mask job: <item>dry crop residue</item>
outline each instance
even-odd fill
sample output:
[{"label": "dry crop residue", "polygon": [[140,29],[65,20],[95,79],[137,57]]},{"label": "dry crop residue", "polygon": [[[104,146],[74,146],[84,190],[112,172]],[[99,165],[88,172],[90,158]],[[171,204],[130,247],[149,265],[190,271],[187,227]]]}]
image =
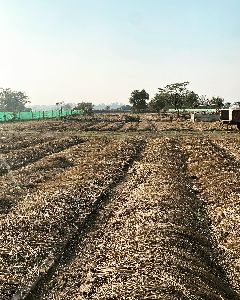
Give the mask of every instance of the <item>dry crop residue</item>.
[{"label": "dry crop residue", "polygon": [[27,134],[23,132],[24,133],[18,134],[14,134],[4,133],[0,138],[0,153],[8,153],[9,151],[26,148],[30,146],[34,146],[54,139],[53,138],[52,136],[42,136],[38,134]]},{"label": "dry crop residue", "polygon": [[235,160],[233,156],[229,156],[227,152],[208,139],[204,138],[193,139],[184,139],[183,146],[189,156],[188,163],[189,170],[197,179],[196,183],[201,191],[205,199],[212,230],[218,249],[221,254],[221,263],[229,279],[236,290],[240,293],[240,216],[240,188],[239,184],[240,172],[240,165],[239,161]]},{"label": "dry crop residue", "polygon": [[[214,122],[196,122],[194,123],[189,120],[186,120],[186,115],[177,117],[177,114],[145,114],[118,113],[114,114],[113,113],[105,114],[100,114],[95,114],[91,116],[69,116],[63,119],[24,122],[15,123],[1,124],[0,129],[5,132],[11,130],[9,131],[21,132],[25,131],[40,132],[65,132],[88,131],[102,131],[131,132],[146,131],[155,132],[156,130],[160,132],[167,131],[193,131],[197,132],[202,131],[225,131],[220,121]],[[232,131],[238,131],[235,127]]]},{"label": "dry crop residue", "polygon": [[68,148],[60,152],[49,155],[45,157],[16,170],[11,171],[5,175],[0,176],[0,183],[1,187],[0,194],[0,214],[7,213],[7,212],[25,198],[27,194],[32,193],[39,187],[39,185],[50,180],[56,180],[56,176],[64,172],[69,168],[82,164],[82,159],[87,153],[93,155],[98,152],[101,148],[106,146],[107,140],[102,139],[100,140],[96,140],[94,144],[92,141],[87,141]]},{"label": "dry crop residue", "polygon": [[239,161],[240,161],[240,145],[239,138],[231,138],[233,137],[226,138],[226,135],[224,138],[214,139],[213,138],[213,142],[219,146],[220,147],[227,151],[227,153],[228,153],[233,156]]},{"label": "dry crop residue", "polygon": [[95,202],[101,199],[102,195],[106,193],[113,182],[124,172],[124,168],[129,164],[134,157],[141,142],[136,139],[132,140],[126,139],[122,140],[106,140],[105,146],[101,141],[91,152],[91,143],[88,144],[89,149],[85,149],[85,153],[79,152],[79,164],[68,169],[53,181],[49,181],[42,183],[35,192],[26,196],[17,207],[0,220],[0,240],[1,244],[0,259],[1,264],[0,283],[0,299],[10,299],[17,290],[26,285],[31,285],[39,274],[42,272],[41,267],[46,258],[52,253],[53,260],[55,254],[59,253],[66,242],[78,226],[79,227],[91,210]]},{"label": "dry crop residue", "polygon": [[185,155],[176,141],[167,138],[150,140],[140,160],[133,165],[124,181],[115,189],[109,202],[100,212],[99,218],[80,248],[78,252],[71,262],[59,267],[51,281],[41,291],[38,297],[45,300],[56,299],[72,300],[95,299],[191,299],[219,300],[226,299],[240,299],[228,285],[223,274],[217,264],[212,249],[211,239],[203,205],[196,196],[192,184],[192,179],[187,176]]},{"label": "dry crop residue", "polygon": [[119,130],[120,131],[126,132],[129,131],[136,131],[136,130],[138,127],[138,122],[128,122],[124,124]]},{"label": "dry crop residue", "polygon": [[[7,162],[7,166],[8,164],[12,171],[13,170],[17,169],[30,163],[38,160],[50,154],[59,152],[67,148],[80,143],[83,142],[83,139],[76,136],[77,137],[73,137],[61,138],[57,140],[49,141],[42,144],[38,144],[32,147],[30,147],[13,151],[9,153],[2,155],[1,159]],[[6,173],[4,172],[8,171],[3,168],[0,168],[0,175]]]}]

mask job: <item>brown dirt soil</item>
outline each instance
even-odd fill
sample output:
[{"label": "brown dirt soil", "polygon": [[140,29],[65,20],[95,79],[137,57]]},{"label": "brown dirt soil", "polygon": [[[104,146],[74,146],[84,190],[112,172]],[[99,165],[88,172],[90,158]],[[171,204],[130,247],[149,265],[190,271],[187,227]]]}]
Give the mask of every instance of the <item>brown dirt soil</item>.
[{"label": "brown dirt soil", "polygon": [[[188,121],[162,119],[156,114],[133,115],[129,114],[104,115],[68,118],[62,120],[0,124],[0,209],[2,213],[0,217],[0,300],[29,300],[54,299],[58,300],[109,299],[227,300],[240,300],[240,205],[240,189],[239,185],[240,171],[240,135],[236,129],[228,130],[222,128],[219,122],[207,123],[192,123]],[[34,292],[27,297],[18,296],[23,292],[27,293],[31,287]]]},{"label": "brown dirt soil", "polygon": [[107,205],[101,211],[95,224],[83,242],[77,253],[70,262],[59,267],[52,279],[40,294],[40,299],[175,299],[240,299],[228,284],[224,274],[218,264],[216,254],[212,248],[212,241],[203,204],[196,194],[190,177],[186,174],[186,157],[177,141],[164,138],[154,140],[149,142],[140,160],[133,165],[124,181],[114,191]]},{"label": "brown dirt soil", "polygon": [[[206,138],[184,139],[183,146],[188,156],[188,167],[191,174],[197,178],[196,183],[205,200],[213,234],[217,247],[221,253],[221,261],[225,271],[232,284],[239,293],[240,291],[240,270],[239,266],[240,260],[240,190],[239,182],[240,174],[240,163],[233,158],[225,149],[221,148],[210,140]],[[231,138],[229,142],[231,145]],[[239,146],[239,139],[237,143]]]},{"label": "brown dirt soil", "polygon": [[78,226],[91,211],[93,205],[110,188],[111,184],[121,176],[123,170],[133,157],[141,141],[135,140],[108,141],[106,146],[99,144],[99,148],[92,152],[86,151],[81,158],[81,164],[73,167],[63,173],[59,176],[54,181],[41,184],[35,193],[29,194],[8,214],[0,220],[0,232],[1,248],[0,257],[1,265],[0,284],[0,299],[10,299],[14,292],[22,285],[27,282],[29,284],[39,272],[39,269],[45,258],[51,253],[57,253]]}]

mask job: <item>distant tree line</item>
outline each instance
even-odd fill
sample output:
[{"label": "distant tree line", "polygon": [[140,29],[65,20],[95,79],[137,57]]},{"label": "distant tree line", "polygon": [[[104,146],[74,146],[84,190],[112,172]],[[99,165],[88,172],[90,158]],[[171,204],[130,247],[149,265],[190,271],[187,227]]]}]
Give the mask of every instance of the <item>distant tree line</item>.
[{"label": "distant tree line", "polygon": [[[78,110],[82,110],[84,115],[92,115],[94,112],[94,105],[90,102],[81,102],[77,104],[73,109]],[[126,111],[130,111],[132,110],[132,106],[130,105],[122,105],[122,106],[116,109],[116,111],[122,112]],[[110,112],[111,110],[110,106],[106,104],[105,109],[101,110],[103,111]]]},{"label": "distant tree line", "polygon": [[79,103],[72,109],[77,110],[82,110],[84,115],[92,115],[93,113],[93,109],[94,105],[90,102],[82,102],[80,103]]},{"label": "distant tree line", "polygon": [[19,91],[14,91],[9,88],[5,89],[4,88],[0,88],[0,111],[7,112],[12,112],[27,111],[31,111],[31,109],[26,107],[26,104],[31,102],[28,100],[28,96],[23,92]]},{"label": "distant tree line", "polygon": [[[14,91],[9,88],[3,89],[5,88],[0,88],[0,111],[7,112],[12,112],[14,113],[26,111],[31,111],[31,108],[25,106],[30,102],[28,97],[24,92],[20,91]],[[79,103],[73,108],[71,104],[66,103],[66,105],[63,101],[61,102],[57,102],[55,106],[59,109],[66,110],[71,110],[72,108],[76,110],[82,110],[84,114],[89,115],[93,114],[93,104],[89,102],[83,102]]]},{"label": "distant tree line", "polygon": [[224,99],[220,97],[213,97],[210,99],[206,98],[206,96],[200,96],[193,91],[188,89],[189,82],[183,82],[181,83],[176,83],[167,85],[162,88],[158,88],[158,91],[152,99],[148,102],[149,98],[149,94],[144,90],[134,90],[131,94],[129,101],[132,106],[133,112],[144,112],[148,111],[155,112],[160,112],[161,110],[172,109],[178,110],[186,108],[214,108],[219,109],[225,107],[223,106],[229,107],[231,103],[224,103]]},{"label": "distant tree line", "polygon": [[[131,105],[124,105],[117,110],[122,111],[127,111],[131,110],[138,113],[149,111],[150,112],[159,112],[163,110],[172,109],[178,110],[186,108],[214,108],[219,109],[224,107],[228,108],[231,104],[230,102],[225,103],[223,98],[219,97],[213,97],[209,99],[205,96],[201,96],[194,92],[188,89],[189,81],[185,82],[170,84],[162,88],[158,88],[158,91],[152,99],[149,99],[149,95],[144,89],[140,90],[134,90],[131,94],[129,101]],[[25,105],[30,102],[27,95],[21,91],[14,91],[8,88],[6,89],[0,88],[0,111],[9,112],[30,111],[32,110]],[[90,102],[80,102],[74,108],[72,105],[59,102],[55,104],[61,109],[69,109],[82,110],[85,115],[91,115],[94,111],[94,105]],[[105,110],[110,112],[110,106],[106,106]]]}]

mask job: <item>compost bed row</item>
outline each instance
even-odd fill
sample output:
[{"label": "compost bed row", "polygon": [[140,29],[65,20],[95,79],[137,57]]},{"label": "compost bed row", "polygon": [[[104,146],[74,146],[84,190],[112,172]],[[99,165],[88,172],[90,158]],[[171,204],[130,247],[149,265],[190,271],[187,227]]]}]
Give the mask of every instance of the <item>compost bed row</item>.
[{"label": "compost bed row", "polygon": [[82,159],[88,152],[88,156],[92,156],[100,151],[109,142],[105,139],[97,139],[94,141],[90,140],[68,148],[58,153],[55,153],[27,165],[21,168],[10,172],[5,175],[0,177],[0,183],[1,187],[0,194],[0,213],[3,214],[8,213],[10,209],[18,204],[19,202],[24,200],[27,194],[31,193],[37,189],[39,185],[50,180],[54,180],[59,175],[70,168],[82,164]]},{"label": "compost bed row", "polygon": [[[183,131],[181,130],[190,131],[220,131],[225,130],[220,122],[198,122],[194,123],[189,120],[185,120],[173,118],[171,122],[169,118],[163,118],[157,114],[138,114],[140,115],[132,114],[115,114],[117,115],[109,114],[108,115],[100,114],[86,117],[80,116],[74,116],[59,120],[49,120],[26,122],[21,122],[14,124],[8,124],[2,125],[6,132],[7,128],[9,128],[9,130],[20,131],[21,133],[25,131],[39,132],[40,133],[59,132],[94,131],[104,132],[106,131],[127,132],[156,131],[160,132],[165,131]],[[233,130],[238,131],[235,127]]]},{"label": "compost bed row", "polygon": [[214,138],[212,139],[214,143],[225,150],[228,154],[228,155],[233,156],[236,160],[240,161],[240,138],[236,138],[228,137],[225,136],[224,138],[217,138],[219,139]]},{"label": "compost bed row", "polygon": [[[235,141],[236,148],[227,146],[225,142],[219,142],[219,140],[215,143],[207,139],[200,138],[192,140],[186,138],[183,142],[183,146],[189,156],[188,163],[189,170],[197,179],[196,183],[205,200],[214,237],[216,241],[216,246],[221,254],[221,263],[230,281],[236,290],[240,293],[240,187],[239,183],[240,173],[240,162],[233,157],[233,154],[237,155],[239,147],[239,142]],[[223,148],[219,147],[219,143],[226,146]]]},{"label": "compost bed row", "polygon": [[0,152],[1,154],[11,152],[9,151],[26,148],[30,146],[32,146],[46,142],[54,139],[58,137],[57,136],[35,133],[36,134],[21,132],[23,133],[13,134],[5,133],[1,135],[0,140]]},{"label": "compost bed row", "polygon": [[240,299],[229,285],[222,270],[218,265],[217,253],[212,248],[213,244],[203,203],[196,193],[192,178],[187,175],[187,169],[186,158],[177,141],[163,138],[150,141],[145,149],[139,161],[134,163],[125,180],[113,191],[109,201],[100,212],[97,220],[71,260],[59,266],[51,280],[40,288],[33,299],[79,299],[177,299],[212,299]]},{"label": "compost bed row", "polygon": [[0,159],[0,175],[7,173],[11,170],[14,170],[33,162],[38,160],[50,154],[59,152],[67,148],[80,143],[84,141],[82,138],[75,136],[72,137],[60,138],[56,140],[45,142],[41,144],[38,144],[32,147],[31,146],[27,147],[29,148],[12,151],[6,154],[3,154]]},{"label": "compost bed row", "polygon": [[112,140],[107,142],[105,146],[95,151],[85,151],[85,154],[80,158],[82,163],[67,170],[56,178],[55,181],[43,183],[34,193],[30,194],[15,208],[0,221],[0,263],[1,267],[0,280],[0,299],[6,300],[11,298],[14,294],[19,292],[25,294],[41,273],[46,268],[45,263],[50,258],[57,257],[75,230],[82,224],[96,202],[106,193],[108,189],[123,173],[126,167],[134,158],[143,141],[137,139],[131,140]]}]

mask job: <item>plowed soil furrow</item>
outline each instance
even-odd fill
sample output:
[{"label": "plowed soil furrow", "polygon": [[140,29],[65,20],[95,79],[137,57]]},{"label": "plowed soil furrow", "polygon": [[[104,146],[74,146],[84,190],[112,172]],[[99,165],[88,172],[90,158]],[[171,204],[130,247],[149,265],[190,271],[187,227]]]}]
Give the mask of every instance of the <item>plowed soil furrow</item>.
[{"label": "plowed soil furrow", "polygon": [[17,290],[32,284],[36,279],[45,267],[46,262],[54,260],[61,252],[68,240],[85,219],[92,210],[94,204],[106,193],[113,182],[122,175],[123,170],[132,160],[142,142],[138,140],[119,140],[117,141],[112,141],[98,151],[90,152],[84,157],[82,157],[82,164],[67,170],[63,175],[58,177],[55,181],[48,184],[44,184],[34,193],[30,195],[0,222],[0,260],[1,264],[0,283],[0,299],[6,300],[11,298]]},{"label": "plowed soil furrow", "polygon": [[223,148],[226,152],[233,156],[239,161],[240,161],[240,140],[235,138],[232,138],[226,137],[223,139],[213,139],[213,142],[218,145],[218,146]]},{"label": "plowed soil furrow", "polygon": [[102,126],[101,131],[116,131],[120,129],[120,127],[121,129],[124,123],[122,122],[112,122],[110,123],[109,123],[103,127]]},{"label": "plowed soil furrow", "polygon": [[105,146],[109,142],[104,139],[99,139],[94,141],[91,140],[71,147],[58,153],[55,153],[17,170],[11,171],[7,174],[0,177],[0,183],[1,187],[0,192],[0,214],[7,214],[11,208],[15,206],[21,201],[23,201],[27,194],[32,193],[42,184],[51,180],[56,180],[56,177],[63,173],[70,168],[82,164],[83,158],[90,155],[92,156]]},{"label": "plowed soil furrow", "polygon": [[206,202],[209,217],[213,234],[216,240],[216,244],[221,254],[221,261],[223,268],[232,284],[239,293],[240,291],[240,218],[240,187],[239,183],[240,173],[240,162],[236,160],[224,150],[209,140],[201,138],[192,140],[188,139],[183,141],[183,146],[189,157],[188,162],[188,166],[190,173],[196,176],[196,182]]},{"label": "plowed soil furrow", "polygon": [[186,174],[186,160],[184,154],[176,141],[162,138],[151,141],[147,146],[140,160],[133,165],[126,178],[113,192],[107,205],[101,210],[95,223],[79,248],[74,258],[58,268],[51,281],[35,294],[36,299],[62,299],[66,300],[83,299],[212,299],[240,299],[238,295],[229,287],[224,274],[218,265],[212,246],[212,241],[209,231],[207,218],[203,204],[197,196],[192,181]]},{"label": "plowed soil furrow", "polygon": [[109,124],[105,122],[95,122],[95,123],[91,125],[84,129],[87,131],[102,131],[102,127],[103,128]]},{"label": "plowed soil furrow", "polygon": [[138,127],[138,122],[128,122],[124,124],[119,130],[120,131],[126,132],[129,131],[136,131]]},{"label": "plowed soil furrow", "polygon": [[152,126],[151,122],[150,122],[146,120],[143,121],[138,123],[138,126],[137,131],[150,131],[154,130],[153,126]]},{"label": "plowed soil furrow", "polygon": [[0,137],[0,154],[8,153],[13,150],[17,150],[35,146],[35,145],[44,143],[54,139],[58,139],[56,134],[54,138],[52,135],[36,134],[29,134],[27,135],[23,133],[24,134],[20,133],[22,134],[12,136],[7,135]]},{"label": "plowed soil furrow", "polygon": [[50,154],[59,152],[74,145],[81,143],[84,141],[82,138],[76,137],[69,138],[60,138],[56,140],[48,142],[25,149],[13,151],[10,153],[1,156],[0,165],[0,175],[8,172],[11,170],[15,170],[28,164],[38,160]]}]

